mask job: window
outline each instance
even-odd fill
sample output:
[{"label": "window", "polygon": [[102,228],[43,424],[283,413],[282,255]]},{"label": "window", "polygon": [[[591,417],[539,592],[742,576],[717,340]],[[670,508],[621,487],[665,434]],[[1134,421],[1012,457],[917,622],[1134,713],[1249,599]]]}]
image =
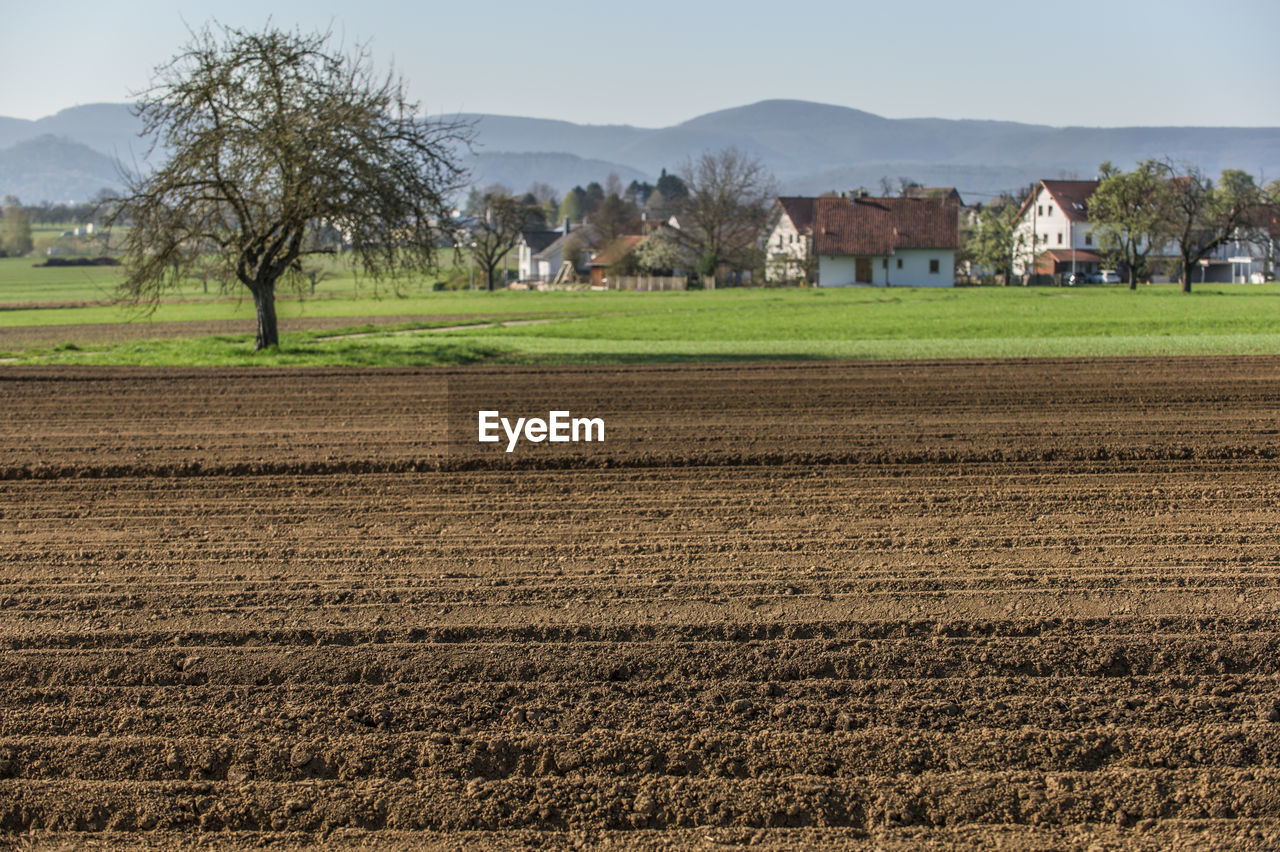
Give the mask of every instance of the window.
[{"label": "window", "polygon": [[1086,246],[1092,246],[1092,236],[1090,232],[1085,234],[1084,242]]},{"label": "window", "polygon": [[1063,235],[1060,231],[1057,235],[1057,242],[1059,245],[1063,244]]},{"label": "window", "polygon": [[887,269],[888,267],[888,259],[887,257],[882,259],[882,268]]},{"label": "window", "polygon": [[1053,217],[1053,206],[1049,205],[1047,209],[1047,215],[1051,217],[1052,215]]},{"label": "window", "polygon": [[898,269],[902,269],[903,267],[903,261],[900,257],[899,259],[898,257],[896,265]]},{"label": "window", "polygon": [[931,274],[937,274],[940,270],[940,263],[938,259],[931,259],[929,262],[929,270]]},{"label": "window", "polygon": [[1044,209],[1043,205],[1039,205],[1037,208],[1037,215],[1042,216],[1044,215]]}]

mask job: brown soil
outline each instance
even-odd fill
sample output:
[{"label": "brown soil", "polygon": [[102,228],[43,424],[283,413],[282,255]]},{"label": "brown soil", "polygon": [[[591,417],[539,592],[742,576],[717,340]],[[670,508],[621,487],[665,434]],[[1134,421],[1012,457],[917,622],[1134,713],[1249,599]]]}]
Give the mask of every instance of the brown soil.
[{"label": "brown soil", "polygon": [[[760,848],[1273,849],[1280,846],[1280,483],[1280,358],[1207,358],[465,371],[0,369],[0,848],[98,844],[152,848],[334,845],[388,848]],[[561,406],[607,420],[605,445],[525,445],[513,453],[471,441],[477,404],[526,415]]]}]

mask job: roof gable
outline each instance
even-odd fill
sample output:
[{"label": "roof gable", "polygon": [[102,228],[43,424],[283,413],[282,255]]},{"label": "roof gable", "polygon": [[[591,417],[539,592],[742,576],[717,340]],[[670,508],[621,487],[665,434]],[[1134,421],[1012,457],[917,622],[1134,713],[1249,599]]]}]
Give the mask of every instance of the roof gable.
[{"label": "roof gable", "polygon": [[808,197],[778,197],[777,203],[781,209],[781,213],[789,218],[798,232],[803,233],[811,231],[814,219],[816,198]]},{"label": "roof gable", "polygon": [[544,248],[534,254],[536,258],[543,259],[550,259],[558,252],[562,252],[570,239],[575,239],[583,246],[587,248],[594,247],[598,239],[598,235],[594,226],[587,224],[574,226],[569,232],[553,232],[556,238]]},{"label": "roof gable", "polygon": [[1088,222],[1088,201],[1101,183],[1097,180],[1041,180],[1037,185],[1037,189],[1024,201],[1019,210],[1019,217],[1024,216],[1035,202],[1041,188],[1048,193],[1069,220],[1077,222]]},{"label": "roof gable", "polygon": [[632,252],[646,237],[642,235],[624,235],[619,237],[605,247],[589,262],[589,266],[610,266]]},{"label": "roof gable", "polygon": [[560,231],[539,229],[537,230],[526,230],[521,233],[521,238],[534,254],[542,251],[556,241],[561,235]]}]

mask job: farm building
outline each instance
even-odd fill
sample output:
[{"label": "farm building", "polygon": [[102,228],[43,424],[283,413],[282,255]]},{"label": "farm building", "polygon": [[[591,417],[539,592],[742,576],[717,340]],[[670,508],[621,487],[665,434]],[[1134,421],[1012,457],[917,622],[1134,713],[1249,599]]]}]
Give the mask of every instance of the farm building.
[{"label": "farm building", "polygon": [[851,198],[819,198],[814,200],[813,250],[817,258],[817,286],[955,286],[955,256],[958,243],[958,207],[945,199],[879,198],[860,196]]}]

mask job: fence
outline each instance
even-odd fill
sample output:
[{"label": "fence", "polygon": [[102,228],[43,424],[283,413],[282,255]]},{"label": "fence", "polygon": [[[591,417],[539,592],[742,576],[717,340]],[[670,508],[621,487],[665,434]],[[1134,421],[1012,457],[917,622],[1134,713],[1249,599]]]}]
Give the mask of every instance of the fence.
[{"label": "fence", "polygon": [[606,289],[615,290],[661,291],[687,289],[687,278],[670,276],[610,276]]}]

